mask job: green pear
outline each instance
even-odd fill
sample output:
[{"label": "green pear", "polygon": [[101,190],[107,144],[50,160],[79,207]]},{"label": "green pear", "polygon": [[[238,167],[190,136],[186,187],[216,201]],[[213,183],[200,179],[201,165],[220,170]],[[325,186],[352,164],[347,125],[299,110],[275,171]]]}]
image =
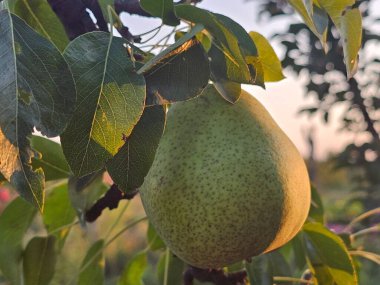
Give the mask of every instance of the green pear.
[{"label": "green pear", "polygon": [[179,257],[189,264],[200,268],[219,268],[275,249],[283,245],[295,236],[302,226],[308,214],[311,199],[309,178],[303,159],[291,141],[274,121],[264,107],[249,93],[242,91],[240,99],[234,104],[227,103],[218,93],[214,87],[210,84],[200,96],[190,101],[175,103],[169,108],[166,128],[157,150],[154,162],[140,190],[142,202],[148,217],[157,232],[171,250]]}]

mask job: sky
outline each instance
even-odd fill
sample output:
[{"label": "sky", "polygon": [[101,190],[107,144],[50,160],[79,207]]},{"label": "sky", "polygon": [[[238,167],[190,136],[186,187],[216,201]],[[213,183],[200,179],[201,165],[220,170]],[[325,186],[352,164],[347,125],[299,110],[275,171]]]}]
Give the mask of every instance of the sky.
[{"label": "sky", "polygon": [[[349,142],[359,142],[365,139],[361,136],[346,132],[339,131],[339,119],[342,114],[342,106],[336,108],[331,115],[329,125],[324,125],[321,116],[308,117],[307,115],[297,115],[299,109],[304,106],[312,105],[313,98],[304,96],[304,91],[302,85],[302,79],[294,77],[291,73],[285,72],[286,79],[279,82],[266,84],[266,90],[256,86],[246,85],[242,87],[254,96],[265,106],[277,123],[291,139],[303,156],[307,156],[309,152],[306,136],[309,129],[314,128],[315,150],[316,158],[323,159],[329,156],[329,154],[338,152]],[[256,31],[262,34],[269,39],[274,33],[284,31],[287,26],[286,19],[269,22],[263,21],[257,21],[257,12],[255,12],[257,1],[236,0],[232,1],[228,0],[203,0],[199,5],[199,7],[228,16],[240,24],[248,31]],[[160,25],[160,20],[156,19],[148,19],[137,16],[130,16],[124,15],[123,19],[125,23],[130,29],[132,34],[141,33],[148,30],[153,27]],[[281,47],[271,41],[276,52],[281,55]],[[168,32],[170,28],[162,30],[161,34],[163,35]],[[297,15],[293,19],[298,20]]]}]

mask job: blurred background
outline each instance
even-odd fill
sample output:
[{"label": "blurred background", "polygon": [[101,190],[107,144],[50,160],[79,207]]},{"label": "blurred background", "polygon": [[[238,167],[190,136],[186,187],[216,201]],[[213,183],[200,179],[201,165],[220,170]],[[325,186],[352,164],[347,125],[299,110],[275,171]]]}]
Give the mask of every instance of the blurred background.
[{"label": "blurred background", "polygon": [[[347,80],[342,48],[339,41],[339,36],[334,28],[328,30],[328,53],[324,53],[318,40],[301,21],[284,0],[273,1],[267,0],[204,0],[197,5],[203,8],[226,15],[242,25],[248,31],[256,31],[262,33],[271,43],[282,62],[286,79],[276,83],[268,83],[265,90],[258,87],[242,86],[264,104],[276,121],[292,140],[307,162],[311,179],[321,195],[328,223],[332,230],[343,231],[353,218],[366,211],[378,208],[380,204],[380,93],[380,1],[376,0],[357,1],[356,5],[362,10],[364,20],[363,47],[360,53],[358,71],[354,78]],[[70,284],[72,274],[77,271],[89,245],[109,232],[111,221],[119,220],[111,230],[115,233],[134,217],[144,215],[138,196],[130,202],[122,201],[117,209],[112,211],[105,210],[97,222],[83,227],[77,225],[73,226],[63,251],[63,258],[59,260],[57,272],[53,284]],[[124,234],[109,246],[105,252],[106,260],[107,284],[115,284],[116,277],[120,275],[126,264],[135,254],[147,247],[146,235],[147,223],[141,223]],[[124,13],[121,18],[132,34],[140,34],[160,25],[161,20],[134,16]],[[362,260],[360,284],[371,285],[379,284],[380,272],[374,262]],[[370,234],[359,238],[356,242],[364,245],[368,251],[380,252],[380,243],[377,235]],[[0,213],[15,196],[14,192],[7,188],[0,186]],[[153,269],[146,273],[146,284],[153,285],[156,279]],[[30,231],[31,236],[41,231],[41,222],[37,218]],[[156,264],[163,252],[150,255],[150,264]],[[374,218],[365,220],[366,227],[379,223],[379,219]],[[159,38],[171,32],[173,28],[163,28],[157,36]],[[168,43],[173,42],[174,37],[170,37]],[[152,48],[147,41],[146,49]],[[105,177],[104,184],[110,183]],[[152,51],[159,52],[159,48]],[[124,209],[128,203],[128,210]]]}]

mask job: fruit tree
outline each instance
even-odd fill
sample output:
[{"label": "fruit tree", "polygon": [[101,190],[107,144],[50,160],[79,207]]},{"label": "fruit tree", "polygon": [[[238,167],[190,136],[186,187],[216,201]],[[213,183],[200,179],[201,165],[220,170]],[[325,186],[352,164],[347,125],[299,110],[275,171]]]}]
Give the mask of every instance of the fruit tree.
[{"label": "fruit tree", "polygon": [[[295,146],[256,99],[241,88],[242,83],[265,87],[266,83],[284,79],[280,61],[267,39],[257,31],[248,31],[229,17],[199,7],[200,0],[1,0],[0,7],[0,183],[17,194],[0,214],[0,284],[132,284],[159,285],[198,284],[235,285],[240,284],[295,284],[346,285],[359,284],[360,259],[365,258],[380,264],[380,256],[365,249],[357,240],[359,236],[379,230],[377,226],[354,232],[356,224],[380,211],[367,212],[351,222],[343,233],[338,234],[327,228],[321,198],[310,181],[304,161]],[[295,10],[326,53],[331,49],[327,37],[331,25],[335,28],[343,56],[340,62],[349,79],[356,74],[362,35],[362,15],[354,0],[278,1]],[[145,248],[134,254],[112,278],[107,278],[113,268],[107,259],[106,250],[125,233],[142,224],[147,226]],[[121,15],[125,13],[160,19],[161,24],[140,35],[135,35]],[[106,209],[113,210],[123,203],[118,216],[106,221],[111,226],[104,235],[91,234],[91,225],[99,222]],[[141,198],[146,215],[132,215],[119,231],[115,231],[130,203]],[[80,255],[84,248],[67,245],[75,229],[87,233],[92,244]],[[81,255],[81,261],[71,261],[77,268],[68,274],[63,273],[66,255],[71,249],[74,260]],[[160,31],[170,27],[171,32],[162,39],[157,36]]]}]

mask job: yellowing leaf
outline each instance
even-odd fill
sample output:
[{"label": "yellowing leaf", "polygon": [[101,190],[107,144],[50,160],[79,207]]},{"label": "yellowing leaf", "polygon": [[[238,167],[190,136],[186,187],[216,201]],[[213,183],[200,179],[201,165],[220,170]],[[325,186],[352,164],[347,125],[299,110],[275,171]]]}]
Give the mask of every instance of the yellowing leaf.
[{"label": "yellowing leaf", "polygon": [[[282,72],[282,68],[281,63],[278,57],[270,44],[265,37],[260,34],[256,32],[250,32],[249,34],[258,49],[259,59],[262,65],[264,72],[264,82],[270,82],[279,81],[285,78]],[[247,60],[247,62],[251,60]]]},{"label": "yellowing leaf", "polygon": [[336,26],[338,26],[342,15],[344,10],[348,7],[352,6],[355,2],[355,0],[318,0],[318,2],[322,8],[326,11],[333,21]]},{"label": "yellowing leaf", "polygon": [[341,18],[339,30],[340,30],[343,43],[344,55],[347,72],[347,76],[350,78],[356,73],[358,64],[358,53],[360,49],[362,40],[362,20],[360,11],[356,8],[357,9],[347,10]]}]

